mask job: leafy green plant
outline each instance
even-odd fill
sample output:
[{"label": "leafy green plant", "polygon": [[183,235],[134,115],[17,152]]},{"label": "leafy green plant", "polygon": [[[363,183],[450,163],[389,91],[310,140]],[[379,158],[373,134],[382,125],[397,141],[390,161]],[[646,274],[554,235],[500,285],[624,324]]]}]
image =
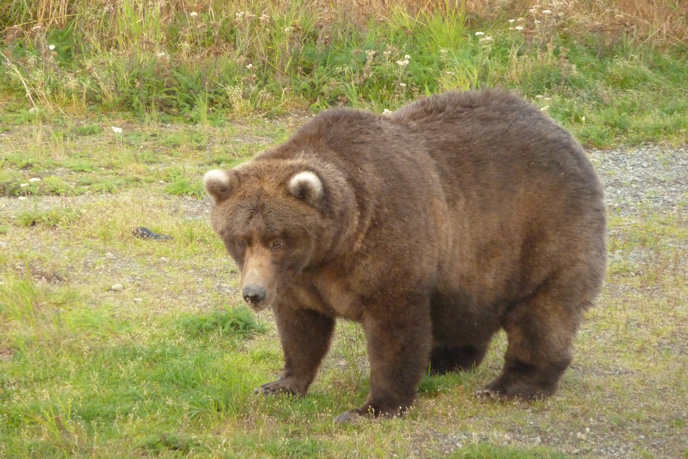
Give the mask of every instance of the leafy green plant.
[{"label": "leafy green plant", "polygon": [[192,436],[174,433],[163,433],[150,436],[138,442],[136,448],[152,453],[160,454],[166,451],[173,451],[176,453],[189,453],[193,451],[206,451],[209,449],[204,446],[202,442]]},{"label": "leafy green plant", "polygon": [[21,184],[23,180],[23,174],[17,171],[0,167],[0,196],[16,196],[20,194],[22,190]]},{"label": "leafy green plant", "polygon": [[18,214],[15,221],[18,225],[26,227],[42,226],[47,227],[59,227],[57,226],[72,224],[78,221],[81,215],[81,209],[65,207],[46,210],[36,209],[23,211]]},{"label": "leafy green plant", "polygon": [[103,132],[103,128],[96,124],[84,124],[86,125],[77,126],[72,129],[73,133],[78,136],[90,136],[101,135]]},{"label": "leafy green plant", "polygon": [[181,322],[181,326],[184,332],[192,336],[197,337],[215,333],[225,336],[230,336],[249,337],[253,335],[265,332],[266,326],[256,320],[253,314],[246,307],[237,307],[237,308],[217,310],[205,315],[185,317]]},{"label": "leafy green plant", "polygon": [[183,178],[179,178],[165,187],[166,192],[173,195],[202,197],[204,193],[202,186],[198,181],[194,181],[187,179]]}]

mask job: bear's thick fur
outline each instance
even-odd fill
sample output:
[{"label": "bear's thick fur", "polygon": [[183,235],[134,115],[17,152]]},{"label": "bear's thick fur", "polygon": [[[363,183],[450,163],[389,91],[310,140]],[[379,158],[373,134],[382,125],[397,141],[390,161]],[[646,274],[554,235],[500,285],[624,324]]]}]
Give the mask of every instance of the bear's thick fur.
[{"label": "bear's thick fur", "polygon": [[214,203],[210,220],[242,273],[241,294],[254,310],[272,307],[285,357],[282,377],[259,388],[263,393],[306,393],[329,346],[337,317],[359,322],[365,331],[371,368],[369,397],[361,408],[341,414],[339,421],[358,415],[398,415],[413,403],[422,373],[469,369],[481,363],[493,334],[504,328],[509,338],[502,374],[481,392],[493,397],[530,399],[552,395],[572,358],[572,343],[583,314],[601,288],[606,264],[604,203],[601,183],[578,142],[535,107],[504,91],[472,91],[428,97],[386,116],[345,109],[331,109],[311,119],[286,142],[229,171],[209,171],[203,182]]}]

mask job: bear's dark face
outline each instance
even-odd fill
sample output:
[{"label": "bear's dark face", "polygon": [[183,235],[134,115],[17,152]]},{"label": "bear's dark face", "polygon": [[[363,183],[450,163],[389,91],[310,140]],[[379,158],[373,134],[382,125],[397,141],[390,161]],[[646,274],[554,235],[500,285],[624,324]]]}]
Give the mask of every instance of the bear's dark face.
[{"label": "bear's dark face", "polygon": [[211,216],[213,227],[222,239],[228,252],[235,261],[241,273],[241,292],[244,299],[254,310],[259,311],[271,306],[278,294],[279,289],[293,281],[294,277],[310,264],[316,255],[320,233],[321,220],[318,216],[317,204],[324,194],[322,182],[314,172],[306,171],[293,174],[280,181],[259,174],[254,175],[232,171],[212,171],[205,175],[204,183],[207,191],[215,203]]}]

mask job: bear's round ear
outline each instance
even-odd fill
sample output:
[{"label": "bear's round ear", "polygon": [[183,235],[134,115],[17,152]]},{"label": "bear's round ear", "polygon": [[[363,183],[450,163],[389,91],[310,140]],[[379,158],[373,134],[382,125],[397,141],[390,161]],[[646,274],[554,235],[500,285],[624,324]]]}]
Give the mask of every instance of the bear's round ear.
[{"label": "bear's round ear", "polygon": [[324,196],[324,187],[322,182],[318,175],[311,171],[302,171],[292,176],[288,183],[288,190],[293,196],[306,202],[315,207],[319,207]]},{"label": "bear's round ear", "polygon": [[223,201],[229,197],[235,187],[237,178],[232,171],[215,170],[211,170],[204,175],[203,182],[204,187],[207,193],[213,200],[216,203]]}]

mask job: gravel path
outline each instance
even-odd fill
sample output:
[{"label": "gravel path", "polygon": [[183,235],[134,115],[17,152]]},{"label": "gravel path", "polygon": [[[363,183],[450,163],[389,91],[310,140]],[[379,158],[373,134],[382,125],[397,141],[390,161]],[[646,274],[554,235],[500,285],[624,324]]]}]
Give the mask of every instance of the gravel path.
[{"label": "gravel path", "polygon": [[604,184],[606,192],[606,201],[610,209],[621,216],[645,215],[648,210],[666,212],[677,211],[684,214],[688,213],[688,147],[678,148],[655,146],[647,146],[632,149],[598,150],[590,151],[591,158]]},{"label": "gravel path", "polygon": [[[589,155],[605,186],[606,200],[608,207],[615,213],[624,217],[636,215],[641,216],[647,214],[647,210],[667,212],[677,211],[684,214],[688,213],[688,146],[675,148],[658,146],[645,146],[633,148],[622,148],[610,150],[588,150]],[[47,196],[40,199],[39,208],[49,208],[61,202],[69,202],[73,205],[99,200],[99,196],[86,195],[70,198]],[[190,212],[200,218],[209,211],[208,203],[182,197],[182,205],[189,208]],[[13,198],[0,197],[0,209],[8,209],[12,211],[26,208],[28,204]],[[37,203],[30,201],[32,206]]]}]

